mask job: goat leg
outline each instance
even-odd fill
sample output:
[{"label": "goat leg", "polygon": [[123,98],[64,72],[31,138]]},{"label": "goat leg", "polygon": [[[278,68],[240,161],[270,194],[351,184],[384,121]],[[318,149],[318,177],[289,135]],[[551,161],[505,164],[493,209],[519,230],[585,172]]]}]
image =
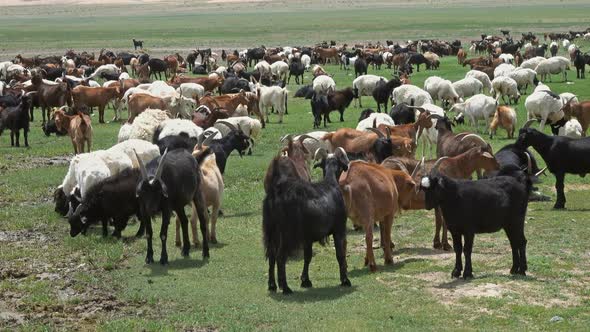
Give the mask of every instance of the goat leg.
[{"label": "goat leg", "polygon": [[150,264],[154,262],[153,255],[153,251],[152,242],[153,232],[151,222],[151,218],[145,218],[145,221],[142,223],[145,225],[146,231],[147,245],[146,264]]},{"label": "goat leg", "polygon": [[474,235],[473,233],[468,233],[464,235],[465,241],[463,250],[465,257],[465,268],[463,272],[463,279],[473,278],[472,267],[471,257],[473,245]]},{"label": "goat leg", "polygon": [[288,295],[293,293],[291,289],[288,286],[286,276],[286,260],[287,260],[283,253],[281,249],[279,249],[279,252],[277,256],[277,260],[278,280],[279,286],[282,290],[284,295]]},{"label": "goat leg", "polygon": [[347,276],[346,248],[346,238],[345,231],[340,232],[335,232],[333,236],[336,254],[337,259],[339,267],[341,286],[346,287],[350,287],[351,283]]},{"label": "goat leg", "polygon": [[363,222],[365,233],[366,254],[365,259],[365,266],[369,265],[368,266],[371,272],[375,272],[377,269],[374,256],[372,247],[373,243],[373,223],[366,221]]},{"label": "goat leg", "polygon": [[308,271],[309,273],[309,265],[311,261],[313,252],[312,249],[312,242],[311,242],[304,244],[304,265],[303,270],[301,276],[301,287],[304,288],[310,288],[312,287],[312,283],[309,278]]},{"label": "goat leg", "polygon": [[275,279],[275,262],[276,264],[275,254],[271,252],[268,256],[269,263],[268,278],[268,290],[276,293],[277,287]]},{"label": "goat leg", "polygon": [[460,233],[458,232],[452,232],[453,244],[454,249],[456,257],[455,267],[454,268],[452,272],[452,278],[460,278],[463,267],[461,254],[462,256],[462,238]]},{"label": "goat leg", "polygon": [[[164,265],[168,264],[167,245],[166,247],[167,234],[171,215],[171,211],[169,211],[167,207],[162,210],[162,221],[160,233],[161,247],[161,252],[160,265]],[[184,222],[181,215],[181,223]],[[179,211],[175,211],[179,214]],[[186,214],[184,217],[186,218]]]},{"label": "goat leg", "polygon": [[207,231],[207,227],[209,222],[205,204],[204,199],[200,190],[197,190],[193,199],[193,202],[196,208],[198,219],[199,217],[199,224],[201,232],[203,245],[202,252],[202,258],[210,258],[209,251]]},{"label": "goat leg", "polygon": [[103,237],[107,237],[108,235],[108,220],[107,218],[103,218],[102,221],[102,235]]},{"label": "goat leg", "polygon": [[556,187],[557,197],[556,202],[554,206],[554,209],[565,209],[566,197],[565,199],[564,188],[564,180],[565,174],[563,173],[558,173],[560,174],[555,174],[556,180],[555,189]]}]

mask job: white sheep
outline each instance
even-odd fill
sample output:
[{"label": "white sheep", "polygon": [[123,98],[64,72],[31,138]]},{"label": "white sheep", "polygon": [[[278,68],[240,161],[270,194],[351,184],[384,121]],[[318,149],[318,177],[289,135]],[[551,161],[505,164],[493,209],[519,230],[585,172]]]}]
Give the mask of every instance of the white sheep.
[{"label": "white sheep", "polygon": [[560,127],[558,131],[558,135],[572,138],[577,139],[581,138],[583,130],[581,125],[577,119],[573,118],[566,122],[564,126]]},{"label": "white sheep", "polygon": [[19,74],[23,74],[27,75],[30,74],[30,71],[24,67],[18,64],[11,64],[7,67],[6,71],[6,75],[5,77],[7,78],[13,75]]},{"label": "white sheep", "polygon": [[204,96],[205,94],[205,90],[203,86],[199,84],[195,83],[182,83],[176,90],[176,92],[184,96],[192,97],[193,98],[197,97],[200,98]]},{"label": "white sheep", "polygon": [[302,55],[301,56],[301,63],[305,66],[305,70],[308,71],[310,67],[311,61],[310,55],[304,54]]},{"label": "white sheep", "polygon": [[384,113],[373,113],[369,115],[369,117],[362,120],[357,124],[356,130],[361,130],[359,131],[365,130],[368,128],[373,128],[373,124],[374,124],[376,120],[376,126],[383,124],[394,126],[395,124],[393,120],[388,114]]},{"label": "white sheep", "polygon": [[6,79],[7,77],[7,68],[13,64],[11,61],[3,61],[5,62],[0,62],[0,79]]},{"label": "white sheep", "polygon": [[507,63],[503,63],[499,65],[494,69],[494,78],[502,76],[506,76],[511,72],[515,70],[515,66],[511,64]]},{"label": "white sheep", "polygon": [[109,150],[117,149],[125,153],[131,160],[133,164],[133,168],[138,168],[137,157],[145,164],[152,160],[160,155],[160,151],[157,145],[151,143],[144,140],[134,139],[130,139],[119,143],[110,148]]},{"label": "white sheep", "polygon": [[315,78],[312,83],[312,87],[315,93],[321,95],[327,95],[328,93],[336,91],[336,84],[334,80],[329,76],[325,75],[322,75]]},{"label": "white sheep", "polygon": [[509,77],[503,76],[495,77],[492,83],[493,91],[492,95],[498,100],[501,98],[506,103],[504,97],[509,96],[508,103],[512,101],[516,104],[520,98],[520,94],[518,90],[518,86],[517,82],[513,79]]},{"label": "white sheep", "polygon": [[166,111],[155,109],[147,109],[137,116],[132,124],[125,123],[120,129],[118,137],[118,143],[130,139],[140,139],[151,142],[153,138],[155,130],[160,124],[162,122],[169,119],[168,113]]},{"label": "white sheep", "polygon": [[[83,154],[80,157],[77,161],[75,176],[75,186],[68,196],[70,195],[78,188],[80,192],[80,197],[83,201],[87,190],[96,184],[112,175],[109,166],[97,155],[105,151],[103,150],[98,150],[91,153]],[[62,188],[66,194],[67,194],[66,188]]]},{"label": "white sheep", "polygon": [[76,66],[74,60],[68,58],[64,56],[63,55],[61,59],[62,65],[62,67],[66,69],[72,69],[76,68]]},{"label": "white sheep", "polygon": [[491,81],[488,75],[485,73],[481,71],[477,70],[471,70],[466,73],[465,78],[469,78],[470,77],[474,78],[478,80],[482,83],[484,92],[488,92],[492,90],[492,86]]},{"label": "white sheep", "polygon": [[[303,140],[303,144],[310,153],[309,158],[310,162],[318,149],[323,148],[332,153],[333,148],[329,140],[323,140],[321,139],[330,132],[324,131],[314,131],[304,134],[314,138],[306,138]],[[301,135],[298,135],[293,138],[294,141],[297,141]]]},{"label": "white sheep", "polygon": [[288,91],[286,88],[282,88],[278,86],[274,86],[268,87],[257,84],[257,89],[259,92],[259,108],[261,111],[266,110],[266,122],[269,123],[269,118],[270,112],[269,108],[272,106],[277,113],[279,117],[279,123],[283,123],[283,116],[285,112],[286,108],[287,97]]},{"label": "white sheep", "polygon": [[185,133],[188,137],[193,138],[197,138],[203,133],[203,129],[195,124],[191,120],[183,119],[167,119],[160,123],[159,126],[160,132],[158,136],[158,141],[168,136],[176,136]]},{"label": "white sheep", "polygon": [[255,65],[254,69],[259,71],[258,72],[260,73],[260,77],[263,78],[268,78],[270,79],[272,75],[271,67],[269,63],[265,60],[261,60]]},{"label": "white sheep", "polygon": [[248,136],[256,140],[260,137],[262,127],[261,122],[257,119],[251,118],[247,116],[242,116],[238,117],[232,117],[230,118],[217,120],[213,127],[217,129],[220,133],[222,138],[231,132],[232,128],[222,123],[224,122],[229,123],[233,125],[237,129],[239,124],[239,128]]},{"label": "white sheep", "polygon": [[478,120],[484,120],[486,124],[485,128],[488,128],[497,106],[497,100],[483,94],[477,94],[464,102],[455,104],[449,111],[455,111],[459,114],[463,114],[470,121],[471,125],[475,127],[478,132],[479,128]]},{"label": "white sheep", "polygon": [[563,103],[560,96],[548,90],[543,90],[534,92],[525,99],[525,107],[527,111],[527,120],[535,118],[540,118],[541,120],[539,127],[542,132],[544,127],[544,126],[548,119],[551,123],[561,120],[564,116],[564,112],[562,111]]},{"label": "white sheep", "polygon": [[583,39],[587,41],[590,41],[590,32],[589,32],[585,34],[584,33]]},{"label": "white sheep", "polygon": [[472,96],[483,92],[483,84],[477,79],[473,77],[468,77],[452,83],[453,87],[458,95],[461,99]]},{"label": "white sheep", "polygon": [[560,97],[564,105],[569,102],[574,103],[579,103],[579,101],[576,95],[572,93],[566,92],[559,94]]},{"label": "white sheep", "polygon": [[514,56],[512,54],[508,53],[502,53],[504,54],[500,54],[499,57],[504,63],[509,64],[513,64],[514,60]]},{"label": "white sheep", "polygon": [[546,59],[545,58],[541,56],[537,56],[530,59],[526,60],[523,62],[521,64],[519,68],[526,68],[530,69],[535,70],[539,63]]},{"label": "white sheep", "polygon": [[541,81],[545,82],[548,75],[550,83],[551,81],[551,75],[563,73],[564,81],[567,81],[567,73],[566,69],[569,69],[569,59],[566,63],[563,59],[568,60],[562,57],[551,57],[553,58],[546,59],[540,62],[535,69],[536,73],[541,76]]},{"label": "white sheep", "polygon": [[353,92],[355,97],[355,107],[358,98],[358,103],[361,108],[362,106],[361,96],[372,96],[373,91],[378,83],[382,78],[385,82],[389,81],[387,79],[381,76],[373,75],[369,74],[367,75],[362,75],[353,80],[352,85]]},{"label": "white sheep", "polygon": [[88,78],[93,78],[97,76],[102,74],[106,74],[114,76],[115,75],[119,75],[121,72],[120,68],[113,64],[105,64],[107,65],[102,65],[97,68]]},{"label": "white sheep", "polygon": [[534,84],[539,82],[536,79],[536,74],[537,74],[534,70],[526,68],[518,68],[514,71],[509,73],[507,76],[515,80],[518,86],[519,91],[525,94],[527,90],[529,85],[533,86]]},{"label": "white sheep", "polygon": [[542,91],[551,91],[551,89],[550,87],[546,85],[541,82],[539,82],[533,91],[533,92]]},{"label": "white sheep", "polygon": [[440,100],[444,103],[446,100],[452,104],[459,102],[459,97],[452,84],[449,80],[446,80],[436,76],[431,76],[425,80],[424,86],[424,90],[428,92],[432,98],[434,102]]},{"label": "white sheep", "polygon": [[570,42],[568,39],[564,39],[563,41],[562,39],[562,47],[567,50],[571,43]]},{"label": "white sheep", "polygon": [[284,80],[286,80],[287,76],[289,72],[289,66],[286,62],[282,61],[276,61],[270,65],[271,69],[271,74],[277,77],[277,79]]},{"label": "white sheep", "polygon": [[434,103],[429,93],[418,87],[410,84],[407,84],[399,86],[392,91],[392,99],[395,104],[406,103],[410,105],[419,106],[426,104],[432,104]]}]

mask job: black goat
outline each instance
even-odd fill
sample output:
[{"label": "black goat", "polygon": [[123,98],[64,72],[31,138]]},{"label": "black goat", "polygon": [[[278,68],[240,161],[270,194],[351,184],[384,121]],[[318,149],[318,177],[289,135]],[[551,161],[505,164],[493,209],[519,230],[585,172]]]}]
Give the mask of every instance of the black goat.
[{"label": "black goat", "polygon": [[199,220],[203,246],[202,253],[203,258],[209,258],[209,250],[207,236],[208,215],[200,187],[202,182],[202,175],[197,161],[190,153],[183,149],[177,149],[170,152],[166,151],[162,156],[153,160],[146,165],[137,157],[141,173],[141,178],[136,188],[136,194],[139,204],[139,210],[147,235],[147,248],[146,263],[153,263],[152,232],[151,218],[159,213],[163,214],[160,235],[162,246],[160,262],[163,266],[168,263],[168,256],[166,246],[167,234],[171,215],[173,210],[180,220],[183,234],[183,246],[181,251],[183,256],[189,256],[190,243],[188,233],[188,220],[184,210],[187,204],[193,203],[196,209]]},{"label": "black goat", "polygon": [[392,91],[397,87],[401,86],[401,81],[396,76],[390,80],[386,82],[381,78],[379,82],[378,81],[372,93],[374,98],[377,103],[379,114],[381,111],[381,104],[384,104],[384,112],[386,112],[388,106],[388,102],[390,98]]},{"label": "black goat", "polygon": [[355,73],[355,77],[357,77],[361,75],[366,75],[368,71],[367,68],[367,62],[363,57],[359,55],[355,61],[354,65]]},{"label": "black goat", "polygon": [[247,80],[242,78],[234,77],[229,77],[224,80],[224,81],[220,89],[222,94],[237,93],[239,93],[241,89],[242,90],[250,92],[252,92],[250,86],[250,82]]},{"label": "black goat", "polygon": [[347,276],[346,252],[346,223],[347,217],[345,204],[338,183],[339,173],[348,169],[348,159],[343,149],[338,148],[333,155],[324,154],[325,173],[324,180],[318,183],[312,183],[293,176],[296,172],[293,162],[279,164],[280,156],[275,157],[271,163],[272,171],[268,177],[271,184],[263,202],[263,238],[265,249],[265,255],[269,262],[268,281],[268,291],[277,291],[277,285],[275,279],[275,262],[278,268],[278,283],[284,294],[289,294],[293,291],[288,287],[286,275],[286,264],[287,258],[293,255],[299,248],[303,247],[304,253],[304,266],[301,276],[301,287],[307,288],[312,287],[308,272],[309,267],[312,257],[312,247],[314,242],[323,241],[328,235],[333,235],[337,258],[339,266],[341,286],[350,286],[351,284]]},{"label": "black goat", "polygon": [[420,64],[425,64],[427,69],[430,69],[431,65],[431,62],[427,59],[425,58],[423,54],[417,53],[411,53],[406,63],[410,65],[416,65],[417,69],[417,72],[420,72],[419,67],[420,69]]},{"label": "black goat", "polygon": [[168,79],[167,74],[168,68],[167,64],[164,60],[155,58],[151,58],[153,59],[149,59],[148,64],[150,73],[149,76],[153,76],[155,80],[156,79],[162,80],[161,74],[164,73],[165,79]]},{"label": "black goat", "polygon": [[302,97],[303,97],[306,99],[311,99],[314,93],[314,91],[312,85],[306,85],[297,90],[295,94],[294,95],[295,98]]},{"label": "black goat", "polygon": [[383,65],[383,59],[382,55],[378,54],[373,54],[368,57],[368,61],[372,66],[374,71],[375,70],[381,70],[381,66]]},{"label": "black goat", "polygon": [[415,113],[415,109],[409,106],[413,106],[413,104],[411,105],[402,102],[402,103],[396,105],[392,107],[389,114],[394,121],[394,123],[398,125],[405,124],[410,124],[416,121]]},{"label": "black goat", "polygon": [[251,146],[251,138],[244,133],[239,127],[234,129],[235,128],[230,127],[231,131],[225,136],[220,139],[214,140],[207,146],[214,152],[216,159],[216,163],[221,173],[224,174],[227,161],[230,155],[234,150],[238,151],[241,158],[245,150]]},{"label": "black goat", "polygon": [[312,114],[314,115],[314,128],[318,128],[320,127],[322,115],[324,119],[324,127],[327,127],[327,122],[331,122],[328,114],[332,111],[338,110],[340,114],[340,122],[344,121],[343,116],[344,111],[350,104],[354,98],[354,94],[351,87],[347,88],[330,93],[326,96],[325,95],[315,94],[311,99]]},{"label": "black goat", "polygon": [[358,122],[359,122],[367,118],[372,114],[376,112],[372,109],[368,108],[361,111]]},{"label": "black goat", "polygon": [[138,40],[132,39],[133,40],[134,48],[136,51],[138,47],[141,49],[143,49],[143,42],[142,40]]},{"label": "black goat", "polygon": [[[452,272],[452,277],[461,277],[462,270],[464,279],[473,278],[471,256],[475,234],[496,232],[502,229],[506,232],[512,249],[513,263],[510,273],[524,275],[527,269],[526,254],[526,245],[527,241],[524,234],[524,221],[528,204],[528,198],[531,188],[531,182],[528,176],[517,166],[511,165],[501,169],[497,177],[475,181],[469,180],[455,180],[443,175],[430,175],[421,179],[421,189],[425,191],[425,205],[426,209],[440,208],[447,226],[452,235],[454,249],[456,256],[455,266]],[[465,268],[463,271],[462,252],[465,256]]]},{"label": "black goat", "polygon": [[[141,179],[141,174],[139,169],[125,169],[120,173],[103,180],[90,188],[86,193],[85,197],[76,208],[74,212],[69,215],[68,219],[70,226],[70,236],[75,237],[80,233],[85,234],[90,225],[102,221],[102,226],[103,236],[107,236],[108,228],[108,221],[112,218],[115,229],[112,235],[117,238],[121,237],[121,233],[125,228],[129,219],[132,215],[136,215],[140,221],[141,219],[136,193],[137,185]],[[136,236],[143,236],[145,225],[141,224]]]},{"label": "black goat", "polygon": [[564,209],[566,201],[564,190],[564,179],[566,173],[577,174],[583,177],[590,172],[590,138],[574,139],[562,136],[550,136],[536,130],[528,127],[532,121],[528,121],[520,130],[516,144],[522,148],[533,147],[541,156],[544,160],[550,172],[554,174],[556,179],[555,188],[557,193],[557,197],[554,209]]},{"label": "black goat", "polygon": [[20,147],[20,131],[22,128],[26,147],[29,146],[28,140],[29,124],[30,120],[29,113],[31,102],[30,94],[37,93],[35,92],[29,92],[21,97],[20,103],[15,106],[10,106],[4,109],[0,113],[0,136],[5,129],[10,129],[11,146]]},{"label": "black goat", "polygon": [[290,77],[295,75],[295,80],[296,84],[300,84],[299,77],[301,77],[301,84],[305,83],[303,82],[304,79],[305,67],[301,62],[299,59],[294,59],[289,66],[289,76],[288,74],[287,85],[290,81]]},{"label": "black goat", "polygon": [[574,64],[576,68],[576,75],[578,79],[585,79],[585,66],[586,64],[590,64],[590,55],[586,54],[582,54],[580,50],[578,48],[575,52],[575,55]]}]

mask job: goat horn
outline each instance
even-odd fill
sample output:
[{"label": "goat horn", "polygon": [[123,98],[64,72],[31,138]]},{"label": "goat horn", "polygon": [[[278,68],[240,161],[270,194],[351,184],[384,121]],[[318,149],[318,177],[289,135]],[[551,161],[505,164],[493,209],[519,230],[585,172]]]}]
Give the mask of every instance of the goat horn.
[{"label": "goat horn", "polygon": [[522,128],[522,129],[529,128],[531,124],[537,121],[537,119],[529,119],[529,120],[525,122]]},{"label": "goat horn", "polygon": [[284,143],[286,141],[292,141],[293,139],[293,135],[291,134],[286,134],[288,135],[284,135],[280,140],[281,143]]},{"label": "goat horn", "polygon": [[532,175],[532,162],[531,157],[527,151],[524,152],[524,153],[527,159],[527,173],[530,175]]},{"label": "goat horn", "polygon": [[344,161],[347,166],[350,162],[350,161],[346,152],[342,147],[338,147],[334,152],[334,154],[336,157],[343,158]]},{"label": "goat horn", "polygon": [[316,142],[320,141],[316,138],[306,134],[305,134],[298,136],[298,141],[302,143],[306,139],[310,139],[316,141]]},{"label": "goat horn", "polygon": [[482,138],[478,135],[476,134],[468,134],[464,136],[461,140],[461,142],[465,140],[467,138],[471,137],[475,137],[484,143],[487,144],[487,142]]},{"label": "goat horn", "polygon": [[167,147],[159,162],[156,171],[155,175],[154,180],[160,180],[163,169],[163,162],[168,152],[168,148]]},{"label": "goat horn", "polygon": [[238,129],[231,123],[227,121],[223,120],[219,120],[215,123],[223,124],[229,128],[230,130],[234,131],[238,131]]},{"label": "goat horn", "polygon": [[140,172],[142,176],[142,180],[146,180],[148,177],[147,171],[141,159],[138,155],[135,149],[133,149],[134,153],[140,169]]},{"label": "goat horn", "polygon": [[425,159],[423,156],[422,158],[418,164],[416,166],[413,171],[411,175],[412,178],[414,178],[414,177],[418,171],[419,168],[423,165],[424,165]]},{"label": "goat horn", "polygon": [[438,170],[438,168],[442,162],[443,161],[446,159],[450,158],[446,156],[445,156],[438,159],[433,166],[431,170],[431,174],[432,173]]},{"label": "goat horn", "polygon": [[317,149],[314,155],[314,160],[324,159],[326,158],[328,154],[326,149],[322,148],[318,148],[320,149]]},{"label": "goat horn", "polygon": [[535,174],[535,176],[540,176],[538,175],[544,174],[547,169],[547,167],[544,168]]},{"label": "goat horn", "polygon": [[391,162],[398,165],[401,171],[403,171],[407,173],[408,174],[410,174],[408,170],[402,162],[398,160],[391,160]]},{"label": "goat horn", "polygon": [[203,145],[207,146],[213,141],[215,136],[216,136],[216,133],[212,133],[212,134],[206,137],[201,143],[201,148]]},{"label": "goat horn", "polygon": [[366,130],[373,132],[380,138],[386,137],[385,136],[381,131],[376,128],[367,128]]}]

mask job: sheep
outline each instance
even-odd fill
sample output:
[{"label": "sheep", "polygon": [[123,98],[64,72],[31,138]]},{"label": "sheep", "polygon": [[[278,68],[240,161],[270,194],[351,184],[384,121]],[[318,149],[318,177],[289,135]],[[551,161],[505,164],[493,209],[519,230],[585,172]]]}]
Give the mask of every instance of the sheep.
[{"label": "sheep", "polygon": [[314,132],[309,132],[305,134],[299,135],[293,137],[293,141],[300,141],[302,137],[303,139],[302,143],[309,153],[309,157],[313,157],[318,149],[322,148],[329,152],[333,152],[333,149],[329,141],[320,140],[320,139],[330,132],[323,131],[312,131]]},{"label": "sheep", "polygon": [[483,89],[483,84],[477,79],[473,77],[468,77],[452,83],[452,85],[457,94],[460,99],[482,93]]},{"label": "sheep", "polygon": [[[443,175],[439,175],[434,172],[420,180],[420,189],[425,192],[425,209],[439,208],[452,235],[456,261],[451,276],[456,279],[462,275],[464,279],[473,278],[471,259],[474,235],[478,233],[484,233],[495,232],[504,229],[510,241],[513,255],[513,263],[510,273],[524,275],[527,269],[526,256],[526,245],[527,241],[524,235],[524,225],[530,191],[532,186],[529,177],[517,167],[504,167],[496,177],[476,181],[466,180],[455,180]],[[466,262],[464,271],[461,259],[461,252],[465,253]],[[445,197],[454,197],[457,199],[445,199]],[[466,241],[463,247],[462,238]]]},{"label": "sheep", "polygon": [[282,61],[276,61],[270,65],[272,75],[277,77],[277,79],[285,81],[287,80],[287,75],[289,72],[289,66],[286,62]]},{"label": "sheep", "polygon": [[541,81],[546,81],[548,76],[551,83],[551,75],[563,73],[564,81],[565,83],[567,80],[567,73],[566,69],[569,69],[569,60],[567,63],[558,57],[551,57],[553,58],[546,59],[540,62],[535,69],[536,73],[541,76]]},{"label": "sheep", "polygon": [[320,150],[315,154],[322,156],[322,161],[324,165],[324,180],[317,183],[310,183],[296,177],[294,163],[286,163],[279,167],[279,160],[284,157],[278,156],[273,159],[270,166],[272,170],[267,173],[270,185],[263,202],[263,241],[265,249],[265,255],[269,261],[268,280],[268,290],[274,292],[278,289],[275,279],[275,263],[278,267],[278,283],[284,294],[291,294],[292,290],[288,286],[285,268],[287,257],[292,256],[299,247],[304,246],[304,267],[301,277],[301,286],[305,288],[313,287],[308,275],[308,270],[312,257],[312,243],[322,240],[329,235],[333,235],[339,265],[341,286],[350,287],[351,284],[347,276],[346,252],[346,210],[343,197],[338,184],[338,178],[343,170],[347,170],[349,161],[344,150],[339,149],[333,154],[320,154]]},{"label": "sheep", "polygon": [[394,126],[395,124],[392,118],[388,114],[382,113],[372,113],[367,117],[358,122],[356,129],[360,131],[365,130],[369,128],[373,128],[381,124],[385,124],[387,125]]},{"label": "sheep", "polygon": [[564,192],[564,181],[566,173],[584,176],[590,172],[590,138],[573,139],[568,137],[556,136],[549,136],[528,126],[535,120],[530,120],[520,129],[518,138],[516,144],[524,148],[531,146],[539,153],[544,160],[550,172],[554,174],[556,179],[555,187],[557,194],[557,198],[553,209],[565,209],[566,198]]},{"label": "sheep", "polygon": [[565,117],[569,120],[573,116],[578,120],[581,127],[581,136],[586,138],[586,132],[590,124],[590,101],[584,101],[580,103],[574,102],[574,98],[578,99],[574,96],[564,102],[563,110]]},{"label": "sheep", "polygon": [[269,122],[269,118],[270,112],[268,108],[272,106],[279,116],[279,120],[278,123],[283,123],[283,116],[286,112],[287,108],[287,99],[288,89],[276,86],[266,87],[258,84],[259,109],[266,110],[266,122]]},{"label": "sheep", "polygon": [[308,71],[310,67],[311,61],[310,55],[304,54],[302,55],[301,56],[301,62],[304,66],[306,71]]},{"label": "sheep", "polygon": [[182,83],[176,90],[177,93],[183,96],[189,96],[193,98],[200,98],[204,96],[205,94],[205,90],[203,86],[199,84],[195,83]]},{"label": "sheep", "polygon": [[519,92],[526,94],[529,85],[535,85],[539,83],[536,77],[536,73],[537,74],[534,70],[526,68],[518,68],[510,73],[506,76],[516,81],[518,88]]},{"label": "sheep", "polygon": [[575,104],[579,103],[579,101],[576,95],[572,93],[566,92],[559,94],[560,97],[563,103],[563,105],[565,105],[569,102],[573,103],[571,104]]},{"label": "sheep", "polygon": [[495,134],[498,127],[502,127],[507,131],[507,135],[510,140],[514,137],[514,133],[517,123],[517,117],[516,113],[514,109],[507,106],[498,106],[495,113],[492,121],[489,126],[490,134],[490,139],[492,139]]},{"label": "sheep", "polygon": [[430,68],[427,68],[432,70],[434,69],[438,69],[440,64],[440,58],[436,53],[430,52],[426,52],[425,51],[424,56],[430,63]]},{"label": "sheep", "polygon": [[513,65],[512,64],[502,63],[494,69],[494,78],[502,76],[508,76],[508,74],[515,70],[516,67]]},{"label": "sheep", "polygon": [[434,103],[440,99],[443,105],[447,102],[453,104],[459,102],[459,97],[457,93],[453,87],[451,82],[436,76],[431,76],[425,80],[424,86],[424,90],[428,92],[432,98],[433,102]]},{"label": "sheep", "polygon": [[496,100],[502,99],[505,103],[506,102],[504,98],[507,96],[509,97],[508,102],[514,102],[514,104],[517,104],[520,97],[520,94],[518,90],[518,86],[517,82],[513,79],[509,77],[505,76],[495,77],[492,83],[493,90],[492,92],[492,96],[495,96]]},{"label": "sheep", "polygon": [[485,73],[481,71],[477,70],[470,70],[470,71],[466,73],[465,78],[473,77],[481,82],[483,86],[483,91],[487,92],[492,90],[492,86],[491,81],[488,75]]},{"label": "sheep", "polygon": [[544,90],[534,92],[525,99],[525,107],[527,111],[527,120],[540,117],[541,121],[539,126],[540,130],[543,130],[544,126],[548,120],[551,123],[561,120],[564,116],[562,108],[564,106],[560,96],[550,91]]},{"label": "sheep", "polygon": [[313,91],[318,94],[322,95],[326,95],[332,92],[336,91],[336,84],[334,80],[330,77],[326,75],[322,75],[315,78],[314,79],[312,83]]},{"label": "sheep", "polygon": [[137,116],[132,124],[126,123],[120,129],[118,136],[118,142],[122,142],[129,139],[140,139],[151,142],[155,131],[159,124],[169,118],[168,112],[157,109],[147,109]]},{"label": "sheep", "polygon": [[544,60],[545,60],[545,58],[540,56],[538,56],[524,61],[519,67],[520,68],[526,68],[534,70],[538,65],[538,64]]},{"label": "sheep", "polygon": [[87,145],[87,152],[90,152],[91,148],[93,132],[91,122],[90,116],[82,112],[78,112],[72,116],[68,115],[61,109],[54,112],[56,126],[59,131],[66,131],[70,136],[74,150],[74,154],[84,153],[84,145]]},{"label": "sheep", "polygon": [[513,64],[514,60],[514,56],[511,54],[507,53],[503,53],[498,56],[498,58],[502,59],[502,61],[506,64]]},{"label": "sheep", "polygon": [[551,91],[551,89],[550,87],[546,85],[541,82],[540,81],[534,89],[533,92],[544,91]]},{"label": "sheep", "polygon": [[583,129],[579,121],[575,119],[570,119],[572,120],[567,121],[564,126],[559,127],[558,132],[558,136],[562,136],[577,139],[584,137],[583,133]]},{"label": "sheep", "polygon": [[147,253],[145,261],[148,264],[153,263],[152,232],[151,218],[158,213],[162,213],[162,228],[160,234],[162,245],[160,264],[164,265],[168,264],[168,256],[166,247],[167,231],[172,212],[176,213],[180,220],[183,233],[183,245],[181,253],[184,257],[189,255],[190,246],[188,232],[188,220],[183,207],[192,202],[195,206],[200,223],[200,227],[203,239],[202,244],[202,255],[204,259],[209,258],[209,249],[207,235],[208,216],[206,212],[206,208],[201,190],[202,176],[198,162],[190,153],[183,149],[174,149],[153,160],[144,166],[143,162],[139,161],[141,175],[141,181],[137,184],[136,194],[139,204],[142,222],[145,226],[147,235]]},{"label": "sheep", "polygon": [[392,93],[392,99],[395,104],[406,103],[415,106],[421,106],[425,104],[433,104],[433,100],[429,93],[423,90],[416,86],[407,84],[401,86],[394,89]]},{"label": "sheep", "polygon": [[272,75],[272,72],[270,64],[266,61],[264,60],[260,60],[254,67],[255,71],[257,69],[260,74],[261,79],[266,78],[270,79]]},{"label": "sheep", "polygon": [[362,75],[354,79],[352,83],[352,88],[354,93],[355,103],[355,107],[357,98],[358,100],[358,104],[362,109],[362,103],[361,96],[372,96],[373,92],[380,80],[387,82],[387,79],[383,77],[375,75],[369,75]]},{"label": "sheep", "polygon": [[464,102],[455,104],[448,112],[455,111],[459,114],[462,114],[470,120],[472,126],[476,126],[476,131],[480,131],[479,130],[478,120],[482,120],[486,121],[486,129],[489,124],[491,118],[496,110],[497,102],[494,98],[481,94],[477,94]]},{"label": "sheep", "polygon": [[88,78],[89,79],[93,78],[100,75],[104,75],[104,74],[116,76],[120,75],[121,71],[122,70],[115,65],[113,64],[106,64],[98,67]]}]

